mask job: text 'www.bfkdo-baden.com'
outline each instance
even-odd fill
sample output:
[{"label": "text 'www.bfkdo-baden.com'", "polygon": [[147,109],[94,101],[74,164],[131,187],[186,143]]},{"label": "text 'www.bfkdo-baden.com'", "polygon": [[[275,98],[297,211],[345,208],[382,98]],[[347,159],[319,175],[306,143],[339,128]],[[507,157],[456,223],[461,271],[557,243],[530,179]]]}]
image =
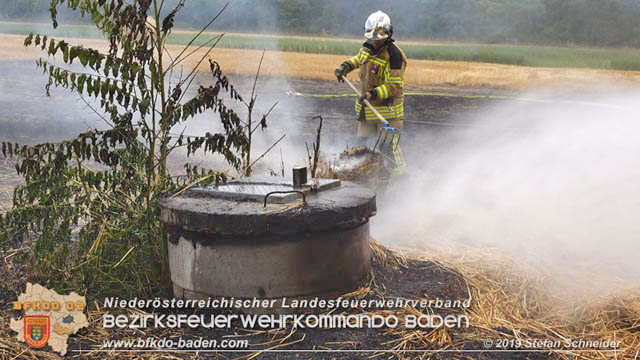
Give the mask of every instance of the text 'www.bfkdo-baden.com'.
[{"label": "text 'www.bfkdo-baden.com'", "polygon": [[154,349],[179,350],[200,350],[245,349],[249,347],[249,340],[233,339],[225,339],[219,340],[215,339],[193,338],[164,338],[146,337],[148,338],[126,339],[119,340],[113,339],[103,341],[102,346],[104,350],[130,350],[135,349],[139,350]]}]

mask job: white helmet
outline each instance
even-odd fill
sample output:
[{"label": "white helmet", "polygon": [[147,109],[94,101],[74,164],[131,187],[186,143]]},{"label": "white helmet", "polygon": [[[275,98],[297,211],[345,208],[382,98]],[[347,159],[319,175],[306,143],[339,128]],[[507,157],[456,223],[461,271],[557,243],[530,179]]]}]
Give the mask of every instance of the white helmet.
[{"label": "white helmet", "polygon": [[370,15],[367,19],[365,23],[364,30],[364,34],[367,39],[371,39],[375,40],[380,39],[385,39],[391,36],[392,32],[392,29],[390,17],[385,13],[381,11],[376,11]]}]

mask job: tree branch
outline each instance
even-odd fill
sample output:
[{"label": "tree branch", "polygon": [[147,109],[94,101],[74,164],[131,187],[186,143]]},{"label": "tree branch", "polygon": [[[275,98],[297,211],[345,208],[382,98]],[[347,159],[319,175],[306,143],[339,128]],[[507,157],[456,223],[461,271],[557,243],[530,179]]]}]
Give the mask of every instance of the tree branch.
[{"label": "tree branch", "polygon": [[248,168],[252,168],[254,164],[255,164],[260,160],[272,149],[282,140],[285,138],[286,134],[284,134],[261,155],[248,166]]},{"label": "tree branch", "polygon": [[[178,60],[184,53],[203,32],[218,18],[227,7],[230,3],[226,3],[223,8],[219,11],[217,15],[215,16],[200,30],[196,36],[192,38],[190,42],[186,45],[180,53],[175,59]],[[171,63],[169,68],[174,65]]]}]

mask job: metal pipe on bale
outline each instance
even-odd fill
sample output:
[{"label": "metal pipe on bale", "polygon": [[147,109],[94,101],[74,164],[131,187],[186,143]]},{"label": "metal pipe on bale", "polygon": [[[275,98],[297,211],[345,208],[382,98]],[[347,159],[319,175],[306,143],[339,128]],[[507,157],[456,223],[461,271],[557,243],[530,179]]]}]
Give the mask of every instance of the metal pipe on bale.
[{"label": "metal pipe on bale", "polygon": [[307,168],[298,166],[293,168],[293,185],[295,188],[300,187],[305,184],[307,183]]}]

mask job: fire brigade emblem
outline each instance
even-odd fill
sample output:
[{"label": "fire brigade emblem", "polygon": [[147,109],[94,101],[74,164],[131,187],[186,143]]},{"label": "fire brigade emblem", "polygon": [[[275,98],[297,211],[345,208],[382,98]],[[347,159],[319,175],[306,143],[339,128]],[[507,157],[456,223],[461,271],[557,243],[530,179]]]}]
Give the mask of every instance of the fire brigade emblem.
[{"label": "fire brigade emblem", "polygon": [[26,343],[30,346],[34,348],[40,348],[46,345],[49,339],[50,333],[50,317],[48,316],[36,315],[24,316],[24,338]]}]

